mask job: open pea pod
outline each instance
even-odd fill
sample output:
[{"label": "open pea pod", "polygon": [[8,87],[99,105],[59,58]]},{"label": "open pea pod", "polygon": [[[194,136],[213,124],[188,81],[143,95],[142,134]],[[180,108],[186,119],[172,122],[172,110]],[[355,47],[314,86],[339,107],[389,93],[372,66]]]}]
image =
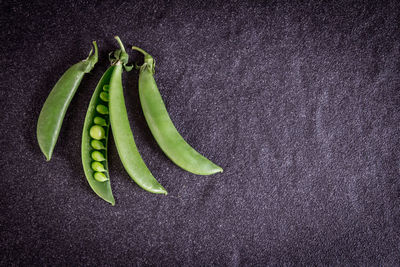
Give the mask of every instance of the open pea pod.
[{"label": "open pea pod", "polygon": [[114,68],[114,66],[110,66],[100,80],[92,96],[86,115],[83,129],[81,153],[83,167],[87,181],[95,193],[100,197],[115,206],[115,201],[112,193],[108,168],[107,154],[109,130],[108,105],[108,88]]},{"label": "open pea pod", "polygon": [[44,104],[40,113],[37,124],[37,139],[41,150],[48,161],[50,160],[56,143],[58,138],[65,114],[72,99],[78,88],[85,73],[89,73],[97,62],[98,60],[98,50],[96,42],[93,42],[94,49],[94,53],[92,56],[93,48],[90,52],[88,58],[70,67],[61,77],[51,91]]},{"label": "open pea pod", "polygon": [[155,62],[152,56],[143,50],[135,46],[131,48],[138,51],[144,55],[144,64],[140,66],[139,83],[139,95],[142,108],[145,118],[153,136],[164,153],[177,165],[187,171],[200,175],[209,175],[224,171],[223,169],[209,160],[194,149],[187,143],[179,133],[173,123],[167,111],[153,76],[155,69]]}]

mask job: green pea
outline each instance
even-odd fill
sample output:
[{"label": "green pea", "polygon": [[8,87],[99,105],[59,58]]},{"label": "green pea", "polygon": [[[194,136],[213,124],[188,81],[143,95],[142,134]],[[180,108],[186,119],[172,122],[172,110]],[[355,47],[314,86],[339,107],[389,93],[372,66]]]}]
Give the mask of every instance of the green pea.
[{"label": "green pea", "polygon": [[110,101],[109,100],[109,94],[106,92],[101,92],[100,95],[100,99],[106,102]]},{"label": "green pea", "polygon": [[90,135],[93,139],[100,140],[105,138],[105,131],[102,126],[96,125],[95,125],[90,128]]},{"label": "green pea", "polygon": [[97,140],[92,140],[91,143],[91,145],[94,149],[99,150],[105,149],[105,147],[101,141]]},{"label": "green pea", "polygon": [[104,91],[108,91],[109,89],[109,85],[104,85],[103,88]]},{"label": "green pea", "polygon": [[99,112],[99,113],[104,115],[109,113],[108,108],[106,106],[99,104],[101,105],[97,105],[96,107],[96,111]]},{"label": "green pea", "polygon": [[91,166],[94,171],[99,172],[104,172],[106,171],[103,164],[99,162],[95,161],[93,162],[92,162]]},{"label": "green pea", "polygon": [[104,182],[108,180],[108,179],[105,174],[104,174],[101,172],[96,172],[94,175],[95,180],[99,181],[100,182]]},{"label": "green pea", "polygon": [[101,152],[97,151],[93,151],[91,155],[92,159],[96,161],[104,161],[105,159],[104,155]]},{"label": "green pea", "polygon": [[95,122],[93,123],[99,125],[103,126],[107,126],[107,124],[106,120],[100,117],[95,117],[93,122]]}]

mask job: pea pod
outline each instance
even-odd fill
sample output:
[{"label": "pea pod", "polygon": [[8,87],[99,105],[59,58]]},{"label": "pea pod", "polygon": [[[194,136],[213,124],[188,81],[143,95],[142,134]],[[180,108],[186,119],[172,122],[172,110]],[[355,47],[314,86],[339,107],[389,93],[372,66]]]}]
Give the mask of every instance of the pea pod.
[{"label": "pea pod", "polygon": [[37,124],[37,139],[41,150],[48,161],[50,160],[61,129],[62,123],[69,105],[85,73],[89,73],[97,62],[98,60],[98,51],[96,42],[93,42],[94,49],[94,53],[92,56],[93,48],[90,52],[88,58],[70,67],[61,77],[53,88],[45,102],[40,113]]},{"label": "pea pod", "polygon": [[[86,178],[89,184],[95,193],[103,199],[115,206],[115,201],[112,193],[109,176],[107,156],[107,149],[109,130],[109,124],[106,115],[97,113],[99,112],[95,109],[100,105],[107,105],[107,103],[100,98],[100,94],[103,92],[103,88],[110,83],[110,79],[115,66],[111,66],[104,74],[100,80],[92,96],[86,115],[83,129],[81,153],[83,167]],[[94,153],[99,154],[104,157],[104,161],[101,161],[102,158],[97,155],[94,156],[99,161],[93,160],[93,154]]]},{"label": "pea pod", "polygon": [[168,157],[177,165],[187,171],[201,175],[209,175],[223,171],[223,169],[210,161],[199,153],[188,144],[178,132],[170,118],[154,79],[155,63],[153,57],[142,49],[135,46],[131,48],[138,51],[144,55],[144,64],[140,66],[139,83],[139,95],[142,108],[145,118],[150,129],[159,146]]},{"label": "pea pod", "polygon": [[129,122],[127,114],[123,92],[122,81],[122,76],[123,68],[127,69],[128,56],[120,39],[116,36],[115,38],[118,42],[121,48],[120,50],[115,52],[116,59],[114,63],[115,66],[113,70],[109,86],[109,109],[110,121],[113,135],[119,156],[125,169],[131,178],[141,187],[149,192],[161,194],[167,194],[167,192],[158,182],[153,176],[142,159],[136,146]]}]

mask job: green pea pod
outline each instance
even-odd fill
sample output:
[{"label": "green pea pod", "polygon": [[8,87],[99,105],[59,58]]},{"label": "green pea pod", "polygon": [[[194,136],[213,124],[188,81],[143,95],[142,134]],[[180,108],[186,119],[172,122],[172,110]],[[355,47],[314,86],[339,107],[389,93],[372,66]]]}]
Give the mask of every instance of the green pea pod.
[{"label": "green pea pod", "polygon": [[155,62],[150,54],[135,46],[131,48],[144,54],[144,64],[140,66],[139,83],[139,92],[140,100],[143,112],[148,125],[152,133],[158,144],[165,154],[177,165],[187,171],[201,175],[209,175],[224,171],[223,169],[204,157],[189,145],[178,132],[170,118],[153,76],[154,74]]},{"label": "green pea pod", "polygon": [[[103,85],[109,85],[114,66],[111,66],[104,74],[100,80],[92,96],[86,115],[83,129],[82,140],[81,154],[83,167],[86,178],[94,192],[100,197],[115,206],[115,201],[112,192],[109,177],[107,155],[107,147],[109,131],[109,124],[105,125],[106,120],[96,111],[96,107],[100,104],[106,104],[99,97],[103,89]],[[101,138],[101,140],[97,140],[92,137],[90,131],[94,127],[104,127],[105,129],[105,138]],[[92,153],[96,151],[103,154],[105,160],[100,163],[92,159]],[[99,174],[95,173],[100,170],[96,168],[93,169],[93,166],[100,166],[104,166],[104,172],[102,172],[107,179],[98,179]],[[101,118],[102,125],[96,123],[99,119],[95,120],[95,118]]]},{"label": "green pea pod", "polygon": [[123,45],[119,38],[115,37],[121,48],[118,53],[114,53],[119,59],[114,62],[115,66],[111,78],[109,92],[109,109],[110,121],[113,135],[119,156],[125,169],[131,178],[142,188],[150,192],[160,194],[167,194],[167,192],[158,182],[153,176],[147,167],[140,155],[136,146],[129,122],[127,114],[123,92],[122,81],[122,77],[123,67],[127,68],[128,56]]},{"label": "green pea pod", "polygon": [[45,102],[40,113],[37,125],[37,139],[41,150],[48,161],[50,160],[59,135],[60,129],[68,107],[85,73],[89,73],[97,62],[98,60],[98,49],[95,40],[93,43],[94,49],[94,53],[92,56],[93,48],[90,52],[88,58],[70,67],[61,77],[53,88]]}]

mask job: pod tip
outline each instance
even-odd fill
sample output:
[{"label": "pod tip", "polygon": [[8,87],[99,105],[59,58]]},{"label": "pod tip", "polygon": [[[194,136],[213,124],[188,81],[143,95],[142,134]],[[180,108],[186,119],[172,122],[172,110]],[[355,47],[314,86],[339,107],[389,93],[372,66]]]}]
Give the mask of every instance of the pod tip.
[{"label": "pod tip", "polygon": [[113,206],[115,206],[115,202],[114,198],[110,199],[103,199],[105,200],[111,204]]},{"label": "pod tip", "polygon": [[223,173],[223,170],[220,166],[216,165],[215,173]]}]

